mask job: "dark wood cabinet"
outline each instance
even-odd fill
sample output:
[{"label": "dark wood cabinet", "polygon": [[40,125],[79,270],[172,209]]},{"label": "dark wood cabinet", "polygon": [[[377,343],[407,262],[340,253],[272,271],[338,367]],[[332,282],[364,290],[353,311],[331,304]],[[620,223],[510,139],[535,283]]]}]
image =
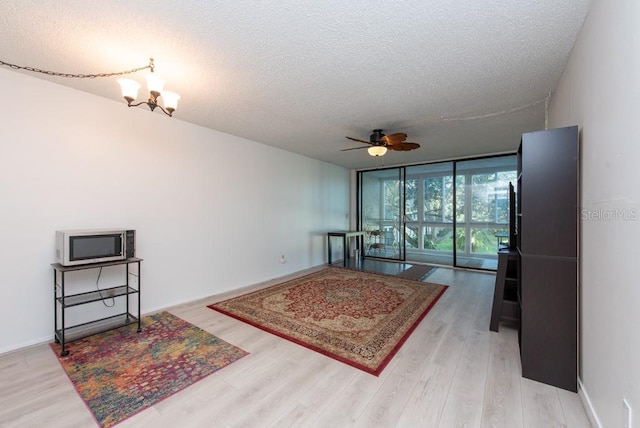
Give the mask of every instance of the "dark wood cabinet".
[{"label": "dark wood cabinet", "polygon": [[523,134],[521,150],[522,157],[520,191],[521,202],[520,207],[525,224],[521,231],[520,249],[523,253],[565,257],[577,257],[578,182],[578,134],[577,127],[569,127]]},{"label": "dark wood cabinet", "polygon": [[522,287],[521,294],[522,309],[521,320],[521,353],[522,373],[524,377],[577,392],[577,297],[576,293],[577,273],[575,260],[564,258],[522,255],[521,260]]},{"label": "dark wood cabinet", "polygon": [[519,256],[518,288],[521,314],[520,335],[520,345],[523,377],[577,392],[578,336],[578,231],[579,205],[578,159],[578,128],[574,126],[523,134],[518,156],[518,228],[517,248]]}]

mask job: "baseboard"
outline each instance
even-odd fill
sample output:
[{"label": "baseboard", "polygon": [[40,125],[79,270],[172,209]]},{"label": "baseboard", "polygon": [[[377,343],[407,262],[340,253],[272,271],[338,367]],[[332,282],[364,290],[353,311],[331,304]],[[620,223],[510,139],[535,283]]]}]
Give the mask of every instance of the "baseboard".
[{"label": "baseboard", "polygon": [[0,356],[13,352],[26,349],[32,347],[44,344],[53,342],[54,338],[52,333],[52,335],[32,340],[19,344],[0,349]]},{"label": "baseboard", "polygon": [[[240,295],[276,284],[285,280],[290,279],[319,270],[327,266],[324,264],[319,265],[293,272],[259,283],[246,285],[233,290],[228,291],[215,295],[209,295],[181,302],[175,302],[171,304],[152,308],[145,308],[145,311],[140,316],[144,316],[167,310],[185,305],[196,304],[203,302],[213,303],[215,301],[223,300]],[[52,335],[39,338],[4,348],[0,348],[0,356],[32,347],[53,342],[54,338],[52,333]]]},{"label": "baseboard", "polygon": [[591,426],[595,428],[602,428],[602,425],[599,420],[590,400],[587,392],[581,380],[582,379],[578,379],[578,394],[582,402],[590,422]]}]

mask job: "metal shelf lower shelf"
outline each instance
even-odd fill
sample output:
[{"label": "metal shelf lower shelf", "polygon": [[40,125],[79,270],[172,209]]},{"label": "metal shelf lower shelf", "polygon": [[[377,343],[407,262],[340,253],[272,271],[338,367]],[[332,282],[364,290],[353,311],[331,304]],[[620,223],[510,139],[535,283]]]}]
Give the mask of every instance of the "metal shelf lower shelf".
[{"label": "metal shelf lower shelf", "polygon": [[[128,312],[120,314],[65,328],[64,333],[64,342],[70,342],[89,336],[133,324],[138,322],[138,318]],[[58,342],[62,341],[62,331],[58,328],[55,332],[56,340]]]}]

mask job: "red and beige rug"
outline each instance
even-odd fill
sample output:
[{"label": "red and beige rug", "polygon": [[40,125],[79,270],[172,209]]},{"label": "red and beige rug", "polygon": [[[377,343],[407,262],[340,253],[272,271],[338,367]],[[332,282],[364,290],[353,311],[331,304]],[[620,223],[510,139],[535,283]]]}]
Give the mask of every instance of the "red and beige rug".
[{"label": "red and beige rug", "polygon": [[69,354],[64,357],[59,356],[60,346],[52,342],[51,346],[71,381],[101,427],[110,427],[183,389],[246,355],[246,352],[167,312],[142,318],[142,332],[137,334],[137,323],[66,344]]},{"label": "red and beige rug", "polygon": [[210,308],[377,376],[383,369],[444,292],[448,286],[420,282],[391,276],[338,268],[327,268],[318,272],[242,296],[210,305]]}]

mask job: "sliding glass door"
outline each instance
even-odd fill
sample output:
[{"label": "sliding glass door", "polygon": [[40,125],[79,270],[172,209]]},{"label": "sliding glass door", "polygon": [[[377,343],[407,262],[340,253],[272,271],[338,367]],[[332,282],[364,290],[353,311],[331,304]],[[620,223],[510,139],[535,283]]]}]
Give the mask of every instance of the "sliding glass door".
[{"label": "sliding glass door", "polygon": [[457,231],[456,260],[456,266],[475,268],[490,269],[496,270],[497,266],[497,252],[500,244],[508,242],[509,218],[509,181],[515,185],[516,175],[516,161],[515,156],[503,156],[456,162],[456,181],[459,187],[465,187],[457,204],[457,208],[460,214],[457,219],[456,227]]},{"label": "sliding glass door", "polygon": [[365,246],[363,250],[365,256],[397,260],[405,260],[405,241],[404,224],[405,202],[404,168],[391,168],[387,169],[361,172],[359,176],[359,201],[360,211],[359,215],[360,229],[365,231]]},{"label": "sliding glass door", "polygon": [[406,248],[407,253],[406,260],[410,261],[448,265],[453,265],[454,231],[454,195],[455,189],[453,179],[453,162],[406,167]]},{"label": "sliding glass door", "polygon": [[494,270],[497,266],[497,251],[501,243],[506,243],[508,236],[508,184],[516,179],[516,157],[511,155],[483,158],[359,172],[359,226],[366,234],[365,256],[434,264]]}]

